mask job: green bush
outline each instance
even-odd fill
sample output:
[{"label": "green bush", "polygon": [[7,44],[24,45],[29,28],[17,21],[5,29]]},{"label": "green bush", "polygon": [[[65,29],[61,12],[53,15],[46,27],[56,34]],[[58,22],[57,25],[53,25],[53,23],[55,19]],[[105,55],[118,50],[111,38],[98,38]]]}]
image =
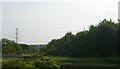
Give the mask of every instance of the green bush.
[{"label": "green bush", "polygon": [[54,60],[46,57],[41,57],[43,58],[38,59],[34,62],[34,66],[41,69],[59,69],[60,67],[60,66],[56,64]]}]

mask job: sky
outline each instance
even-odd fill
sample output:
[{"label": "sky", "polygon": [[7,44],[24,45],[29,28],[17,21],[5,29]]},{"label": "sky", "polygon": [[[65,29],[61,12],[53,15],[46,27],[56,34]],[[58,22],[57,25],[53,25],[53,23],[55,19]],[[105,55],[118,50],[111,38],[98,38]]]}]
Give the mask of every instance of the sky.
[{"label": "sky", "polygon": [[118,18],[120,21],[120,0],[118,3]]},{"label": "sky", "polygon": [[0,9],[3,11],[0,11],[0,12],[2,15],[0,18],[2,22],[2,24],[0,24],[1,27],[2,25],[2,37],[5,38],[13,40],[15,40],[15,29],[17,26],[18,30],[18,41],[19,43],[34,44],[45,44],[49,42],[53,39],[57,39],[60,38],[66,34],[66,33],[71,31],[74,34],[81,31],[85,28],[87,30],[91,24],[92,25],[97,24],[102,20],[106,18],[106,19],[110,19],[110,17],[113,21],[117,21],[118,17],[118,1],[120,0],[28,0],[2,0],[2,6],[0,3]]}]

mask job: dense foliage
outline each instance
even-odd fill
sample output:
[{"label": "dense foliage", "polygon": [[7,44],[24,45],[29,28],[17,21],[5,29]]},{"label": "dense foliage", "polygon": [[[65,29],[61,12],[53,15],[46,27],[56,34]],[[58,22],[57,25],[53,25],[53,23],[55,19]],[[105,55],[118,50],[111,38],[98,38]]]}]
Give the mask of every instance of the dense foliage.
[{"label": "dense foliage", "polygon": [[120,50],[120,44],[119,46],[120,37],[119,39],[120,33],[120,23],[116,23],[111,20],[107,20],[105,19],[102,21],[97,25],[91,25],[89,28],[89,30],[85,30],[81,32],[79,32],[75,35],[70,32],[66,33],[66,35],[59,39],[54,39],[50,42],[49,42],[47,46],[48,52],[48,54],[52,55],[61,56],[78,57],[113,57],[118,56],[118,55],[120,51],[119,48]]},{"label": "dense foliage", "polygon": [[24,54],[35,53],[37,51],[35,47],[30,45],[24,44],[19,44],[11,40],[10,40],[3,38],[2,41],[2,53],[5,54]]},{"label": "dense foliage", "polygon": [[46,57],[42,57],[42,58],[35,60],[34,64],[35,66],[36,67],[42,69],[59,69],[60,67],[60,66],[56,64],[54,60]]}]

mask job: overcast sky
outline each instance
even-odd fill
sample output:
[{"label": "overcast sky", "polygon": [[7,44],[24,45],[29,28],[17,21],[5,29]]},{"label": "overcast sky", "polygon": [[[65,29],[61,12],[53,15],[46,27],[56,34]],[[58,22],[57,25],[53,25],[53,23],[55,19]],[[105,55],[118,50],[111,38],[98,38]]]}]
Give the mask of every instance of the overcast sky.
[{"label": "overcast sky", "polygon": [[109,19],[111,18],[113,21],[117,21],[118,17],[118,1],[120,0],[38,0],[28,0],[31,2],[29,2],[26,0],[18,0],[18,2],[14,0],[3,0],[2,5],[2,35],[5,39],[6,38],[14,40],[15,38],[15,29],[17,26],[18,30],[18,35],[19,37],[18,42],[30,44],[36,44],[47,43],[52,39],[60,38],[61,37],[65,35],[65,33],[70,31],[74,33],[72,34],[76,34],[78,31],[82,31],[85,27],[85,29],[88,29],[90,25],[94,24],[98,24],[100,20],[102,20],[106,18]]}]

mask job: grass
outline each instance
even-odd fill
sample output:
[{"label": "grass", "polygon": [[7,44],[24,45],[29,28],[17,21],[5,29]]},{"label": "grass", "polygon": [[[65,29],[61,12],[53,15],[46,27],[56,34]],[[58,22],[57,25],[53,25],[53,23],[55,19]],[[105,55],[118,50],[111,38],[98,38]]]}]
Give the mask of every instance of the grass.
[{"label": "grass", "polygon": [[[2,58],[1,62],[2,62],[3,67],[20,67],[18,66],[23,67],[23,66],[30,67],[34,67],[32,64],[35,59],[29,59],[25,60],[21,58]],[[20,54],[18,55],[25,56],[33,56],[39,54],[37,53],[33,53],[31,54]]]},{"label": "grass", "polygon": [[[53,59],[58,65],[65,66],[63,65],[68,66],[81,66],[90,67],[88,66],[97,67],[115,67],[119,66],[118,62],[119,58],[115,57],[117,58],[113,57],[99,58],[75,58],[65,57],[51,56],[44,56],[47,58]],[[31,64],[35,61],[33,60],[37,60],[35,59],[27,59],[27,60],[12,58],[3,58],[3,61],[2,61],[5,65],[8,64],[8,65],[11,64],[11,67],[13,62],[14,63],[16,64],[13,64],[13,66],[16,65],[24,66],[23,62],[25,61],[25,66],[30,67],[35,67]],[[30,54],[33,55],[35,54]]]},{"label": "grass", "polygon": [[16,58],[2,58],[2,62],[5,63],[16,60]]},{"label": "grass", "polygon": [[15,67],[17,63],[19,60],[20,59],[14,58],[3,58],[2,61],[2,67]]},{"label": "grass", "polygon": [[31,56],[38,55],[38,53],[34,53],[30,54],[21,54],[21,56]]},{"label": "grass", "polygon": [[104,58],[77,58],[63,57],[51,56],[49,57],[50,56],[46,56],[55,60],[56,63],[57,61],[57,64],[62,65],[66,65],[79,66],[105,66],[114,67],[119,66],[117,62],[118,62],[119,58],[108,57]]},{"label": "grass", "polygon": [[3,58],[2,64],[3,62],[2,66],[3,64],[3,67],[35,67],[31,64],[33,64],[34,59],[28,59],[26,60],[14,58]]}]

